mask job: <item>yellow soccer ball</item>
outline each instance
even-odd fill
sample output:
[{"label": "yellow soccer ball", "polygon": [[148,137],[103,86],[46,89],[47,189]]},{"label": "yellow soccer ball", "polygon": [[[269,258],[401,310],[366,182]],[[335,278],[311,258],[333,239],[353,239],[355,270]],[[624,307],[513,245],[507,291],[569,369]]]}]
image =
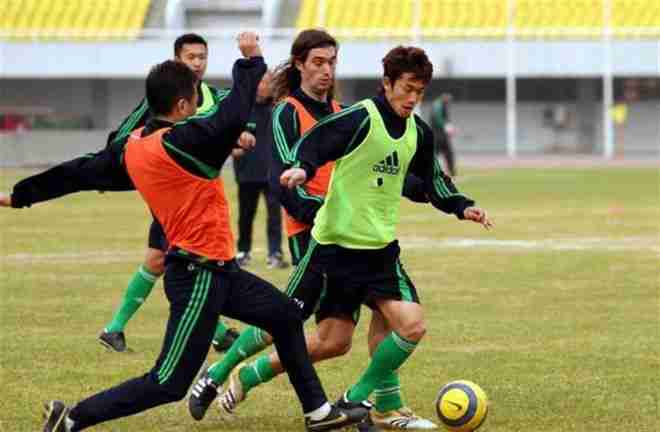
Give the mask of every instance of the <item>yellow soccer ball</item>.
[{"label": "yellow soccer ball", "polygon": [[453,432],[471,432],[476,430],[482,425],[486,418],[488,411],[488,399],[486,393],[476,384],[472,382],[463,380],[448,382],[440,391],[435,402],[437,414],[440,419],[447,429]]}]

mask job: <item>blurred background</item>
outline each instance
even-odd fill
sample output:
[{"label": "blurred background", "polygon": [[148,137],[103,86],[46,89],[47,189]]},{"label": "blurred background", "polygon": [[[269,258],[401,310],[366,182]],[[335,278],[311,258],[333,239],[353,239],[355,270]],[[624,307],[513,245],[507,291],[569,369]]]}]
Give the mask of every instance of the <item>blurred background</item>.
[{"label": "blurred background", "polygon": [[543,157],[562,154],[577,157],[656,159],[660,156],[660,0],[159,0],[0,0],[0,165],[5,166],[41,165],[57,162],[103,146],[107,132],[115,127],[143,98],[143,80],[150,66],[172,56],[173,39],[185,32],[196,32],[209,40],[209,64],[206,77],[213,84],[226,86],[237,51],[234,39],[239,30],[252,29],[262,34],[266,59],[271,68],[286,58],[295,33],[307,27],[324,27],[341,41],[337,72],[342,103],[351,103],[374,94],[382,73],[381,59],[393,45],[412,44],[424,47],[434,64],[434,77],[420,112],[428,120],[432,103],[443,93],[449,94],[451,118],[450,131],[458,157],[477,155],[508,157]]}]

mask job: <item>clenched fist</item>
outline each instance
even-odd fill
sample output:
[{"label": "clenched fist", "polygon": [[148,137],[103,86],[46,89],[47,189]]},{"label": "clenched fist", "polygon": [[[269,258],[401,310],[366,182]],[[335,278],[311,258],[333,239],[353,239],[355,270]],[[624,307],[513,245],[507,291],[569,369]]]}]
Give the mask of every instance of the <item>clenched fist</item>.
[{"label": "clenched fist", "polygon": [[243,32],[238,35],[237,39],[238,43],[238,47],[242,55],[247,58],[254,57],[258,57],[262,56],[262,52],[259,43],[259,37],[256,33],[252,32]]}]

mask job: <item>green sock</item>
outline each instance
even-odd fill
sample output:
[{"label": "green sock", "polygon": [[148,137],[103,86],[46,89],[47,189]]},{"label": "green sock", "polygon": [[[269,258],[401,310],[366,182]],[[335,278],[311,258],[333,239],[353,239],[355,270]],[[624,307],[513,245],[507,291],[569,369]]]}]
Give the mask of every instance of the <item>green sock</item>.
[{"label": "green sock", "polygon": [[151,273],[142,265],[133,276],[130,281],[119,308],[116,310],[111,322],[104,328],[108,332],[119,332],[123,331],[125,326],[149,295],[154,285],[158,278],[158,276]]},{"label": "green sock", "polygon": [[247,392],[258,385],[270,381],[275,375],[268,355],[262,355],[257,360],[243,368],[239,372],[239,378],[243,387],[244,392]]},{"label": "green sock", "polygon": [[402,338],[393,331],[380,343],[375,351],[368,367],[360,379],[348,392],[348,400],[356,402],[367,400],[378,384],[387,378],[390,374],[398,369],[413,352],[417,344],[406,340]]},{"label": "green sock", "polygon": [[374,391],[375,397],[375,408],[378,412],[382,413],[398,409],[404,406],[401,396],[399,377],[397,371],[392,371],[387,375],[385,379],[379,382]]},{"label": "green sock", "polygon": [[227,333],[228,327],[221,321],[223,320],[218,320],[218,321],[213,339],[216,342],[221,342],[224,338],[225,334]]},{"label": "green sock", "polygon": [[243,331],[240,336],[225,354],[221,361],[219,361],[210,366],[209,371],[209,376],[215,384],[222,385],[225,381],[233,369],[242,361],[261,351],[267,346],[262,337],[262,331],[258,328],[254,327],[250,327]]}]

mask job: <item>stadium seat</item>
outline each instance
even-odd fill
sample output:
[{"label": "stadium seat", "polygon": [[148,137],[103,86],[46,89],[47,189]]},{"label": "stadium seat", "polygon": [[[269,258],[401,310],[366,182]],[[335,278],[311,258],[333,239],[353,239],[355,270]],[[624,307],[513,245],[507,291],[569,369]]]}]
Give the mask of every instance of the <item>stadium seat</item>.
[{"label": "stadium seat", "polygon": [[7,4],[0,19],[0,31],[4,38],[14,40],[26,40],[31,39],[54,40],[131,40],[138,37],[143,26],[150,4],[150,0],[5,0]]},{"label": "stadium seat", "polygon": [[[506,35],[509,18],[509,8],[512,4],[512,25],[514,30],[520,38],[600,38],[605,28],[605,0],[514,0],[510,3],[506,0],[420,0],[421,9],[419,25],[422,37],[433,39],[459,37],[501,38]],[[323,12],[318,9],[322,3],[318,0],[301,0],[301,7],[296,23],[297,28],[324,27],[340,34],[351,33],[354,37],[385,38],[410,35],[414,27],[416,2],[412,0],[366,0],[359,2],[348,0],[326,0]],[[611,23],[615,37],[659,36],[660,32],[660,0],[611,0]]]}]

